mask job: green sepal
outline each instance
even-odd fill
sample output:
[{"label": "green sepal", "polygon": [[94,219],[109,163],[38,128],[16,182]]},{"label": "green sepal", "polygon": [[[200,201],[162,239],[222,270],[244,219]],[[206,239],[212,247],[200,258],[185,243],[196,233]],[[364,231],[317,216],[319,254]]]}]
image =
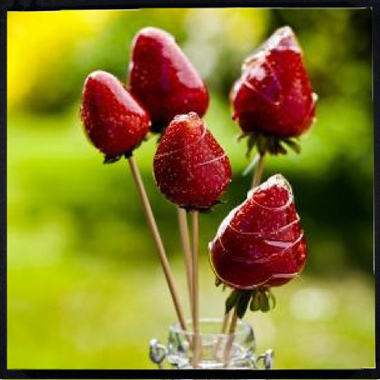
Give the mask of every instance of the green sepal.
[{"label": "green sepal", "polygon": [[215,279],[215,286],[218,287],[222,284],[222,282],[217,276]]},{"label": "green sepal", "polygon": [[105,155],[104,157],[103,164],[111,164],[116,162],[119,161],[122,156],[123,155]]},{"label": "green sepal", "polygon": [[275,145],[275,153],[273,153],[278,155],[281,154],[285,154],[283,155],[287,154],[287,152],[285,148],[283,146],[281,142],[283,141],[281,140],[276,140]]},{"label": "green sepal", "polygon": [[227,299],[225,305],[225,314],[229,313],[235,306],[237,303],[240,297],[241,291],[237,289],[236,289],[234,290],[233,290]]},{"label": "green sepal", "polygon": [[238,318],[242,319],[244,316],[248,307],[250,299],[251,299],[251,292],[249,291],[244,291],[246,292],[241,292],[241,294],[236,305],[236,310]]},{"label": "green sepal", "polygon": [[270,309],[274,309],[276,305],[276,301],[275,297],[271,291],[270,288],[267,289],[269,298]]},{"label": "green sepal", "polygon": [[276,149],[277,138],[274,136],[268,136],[267,139],[267,143],[268,151],[271,152],[275,152],[277,148]]},{"label": "green sepal", "polygon": [[200,213],[204,214],[208,214],[212,212],[215,206],[219,205],[220,204],[225,204],[226,202],[222,200],[216,200],[214,203],[209,206],[205,207],[193,205],[178,206],[183,209],[187,212],[197,211]]},{"label": "green sepal", "polygon": [[265,135],[261,134],[259,134],[257,140],[257,146],[258,152],[262,155],[264,155],[269,148],[268,139]]},{"label": "green sepal", "polygon": [[283,139],[283,142],[296,153],[299,154],[301,153],[301,147],[298,142],[295,141],[290,139]]},{"label": "green sepal", "polygon": [[251,132],[249,133],[244,133],[238,137],[238,141],[244,138],[247,138],[247,149],[246,156],[249,157],[251,152],[253,148],[256,148],[258,152],[262,155],[266,153],[270,154],[275,155],[287,154],[286,146],[295,152],[295,153],[299,154],[301,150],[299,143],[296,138],[284,138],[258,132]]},{"label": "green sepal", "polygon": [[248,158],[250,155],[251,150],[252,150],[256,143],[258,138],[258,135],[254,133],[253,133],[248,136],[247,147],[246,157]]},{"label": "green sepal", "polygon": [[266,292],[262,292],[262,300],[260,310],[263,312],[268,312],[270,309],[269,301],[268,296]]},{"label": "green sepal", "polygon": [[260,292],[255,290],[252,291],[250,307],[251,312],[252,311],[256,311],[260,310],[261,304],[261,296]]},{"label": "green sepal", "polygon": [[225,311],[226,314],[230,312],[233,308],[236,308],[236,312],[239,319],[243,318],[249,306],[250,310],[254,312],[256,311],[267,312],[271,310],[275,307],[276,303],[274,296],[268,287],[258,287],[251,290],[234,289],[226,300]]}]

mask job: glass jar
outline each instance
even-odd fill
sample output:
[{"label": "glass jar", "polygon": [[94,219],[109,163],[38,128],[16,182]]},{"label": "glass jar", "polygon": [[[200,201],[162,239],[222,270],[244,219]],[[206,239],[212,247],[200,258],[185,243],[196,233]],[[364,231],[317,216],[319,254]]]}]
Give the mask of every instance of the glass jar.
[{"label": "glass jar", "polygon": [[196,337],[192,329],[192,325],[191,321],[187,321],[187,330],[183,330],[179,324],[174,324],[169,327],[169,334],[167,347],[161,344],[155,339],[151,340],[150,345],[150,359],[162,369],[165,358],[172,368],[181,369],[191,369],[195,368],[204,369],[256,369],[261,366],[266,369],[272,368],[273,358],[273,350],[268,350],[263,354],[256,357],[255,353],[256,347],[256,343],[254,333],[251,325],[239,321],[235,333],[230,335],[221,333],[222,327],[222,319],[200,319],[199,327],[201,332]]}]

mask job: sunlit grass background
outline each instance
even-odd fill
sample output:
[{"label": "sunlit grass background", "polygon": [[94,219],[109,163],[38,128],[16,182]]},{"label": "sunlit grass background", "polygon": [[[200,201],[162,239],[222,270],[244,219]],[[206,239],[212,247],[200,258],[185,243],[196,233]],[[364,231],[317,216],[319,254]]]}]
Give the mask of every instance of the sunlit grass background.
[{"label": "sunlit grass background", "polygon": [[[240,175],[247,164],[244,144],[235,142],[239,131],[231,119],[228,91],[239,74],[242,60],[280,25],[291,25],[299,38],[315,91],[319,94],[317,125],[302,140],[302,154],[270,159],[265,163],[264,178],[281,171],[292,183],[299,213],[309,242],[308,264],[300,279],[274,291],[279,304],[272,313],[246,315],[255,329],[259,353],[272,346],[276,354],[275,368],[353,368],[374,366],[374,280],[372,272],[373,234],[373,125],[371,57],[371,14],[369,10],[165,9],[149,9],[132,11],[78,11],[8,13],[8,368],[155,368],[148,360],[148,341],[154,337],[166,342],[168,325],[176,319],[154,247],[146,225],[127,164],[102,165],[102,157],[84,138],[78,114],[83,80],[94,69],[108,70],[125,82],[129,58],[129,46],[134,35],[142,26],[155,25],[171,32],[207,82],[211,93],[211,104],[205,119],[210,129],[230,157],[234,174],[233,182],[224,197],[226,203],[215,208],[214,213],[201,216],[201,316],[222,316],[225,294],[215,287],[207,256],[207,246],[224,216],[245,198],[251,178]],[[152,179],[152,159],[156,144],[155,136],[136,150],[136,155],[186,307],[187,295],[174,207],[162,198]]]}]

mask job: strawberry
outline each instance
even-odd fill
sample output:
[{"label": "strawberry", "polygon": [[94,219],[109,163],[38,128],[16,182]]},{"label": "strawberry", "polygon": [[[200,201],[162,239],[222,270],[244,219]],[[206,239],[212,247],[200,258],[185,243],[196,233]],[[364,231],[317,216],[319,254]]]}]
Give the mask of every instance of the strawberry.
[{"label": "strawberry", "polygon": [[280,175],[275,175],[259,186],[249,192],[246,201],[231,211],[221,224],[215,238],[210,244],[210,255],[212,267],[220,281],[233,288],[240,290],[264,289],[285,284],[298,275],[304,267],[306,256],[306,242],[298,214],[296,212],[291,188],[287,181]]},{"label": "strawberry", "polygon": [[117,161],[121,155],[130,156],[134,148],[141,144],[150,127],[150,118],[146,112],[130,94],[119,80],[113,75],[103,71],[96,71],[88,75],[84,84],[82,96],[81,116],[84,126],[84,131],[93,145],[106,155],[105,163]]},{"label": "strawberry", "polygon": [[135,37],[132,46],[131,61],[129,69],[129,84],[131,93],[140,101],[149,113],[152,121],[152,132],[162,132],[176,115],[183,114],[194,111],[201,117],[205,114],[209,101],[208,92],[199,74],[177,44],[173,36],[165,31],[157,28],[147,27],[140,30]]},{"label": "strawberry", "polygon": [[293,32],[289,25],[279,29],[252,54],[245,59],[242,68],[242,75],[235,83],[230,94],[230,99],[233,105],[233,119],[237,121],[243,132],[243,136],[248,136],[251,140],[249,144],[249,150],[256,144],[262,154],[268,151],[273,154],[286,153],[282,142],[298,152],[300,147],[291,138],[299,136],[307,131],[315,120],[315,110],[317,95],[313,93],[310,81],[303,62],[301,49]]},{"label": "strawberry", "polygon": [[162,193],[172,202],[184,208],[189,209],[205,210],[218,203],[218,199],[231,181],[231,166],[228,158],[223,150],[195,112],[176,116],[163,134],[154,158],[154,174],[157,185]]}]

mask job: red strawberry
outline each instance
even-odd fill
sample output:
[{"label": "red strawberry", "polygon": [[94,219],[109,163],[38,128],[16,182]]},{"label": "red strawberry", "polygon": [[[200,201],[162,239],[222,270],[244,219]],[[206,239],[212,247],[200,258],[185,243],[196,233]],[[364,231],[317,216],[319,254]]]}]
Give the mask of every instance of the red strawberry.
[{"label": "red strawberry", "polygon": [[149,112],[153,124],[151,129],[156,132],[162,132],[176,115],[184,114],[194,110],[201,118],[207,110],[209,99],[207,90],[196,70],[176,43],[174,37],[165,31],[157,28],[149,27],[141,29],[134,39],[132,48],[131,61],[129,69],[129,82],[130,90]]},{"label": "red strawberry", "polygon": [[187,209],[207,209],[218,202],[218,199],[231,181],[231,169],[228,157],[196,113],[190,112],[189,114],[176,116],[170,124],[163,135],[154,158],[154,174],[157,185],[162,193],[172,202]]},{"label": "red strawberry", "polygon": [[295,209],[293,196],[289,183],[280,175],[275,175],[259,186],[250,191],[247,199],[244,203],[232,210],[222,223],[214,240],[210,243],[211,261],[214,270],[218,278],[224,283],[236,289],[250,289],[283,285],[299,274],[303,268],[306,258],[306,242],[298,214]]},{"label": "red strawberry", "polygon": [[[317,96],[312,90],[311,84],[302,59],[302,51],[291,28],[287,26],[279,29],[257,50],[244,61],[241,77],[236,81],[231,92],[230,96],[234,111],[233,117],[239,124],[245,134],[271,136],[281,140],[302,135],[312,124],[315,118],[315,108]],[[284,153],[283,149],[278,147],[279,142],[274,139],[272,144],[270,143],[262,147],[262,151],[268,150],[272,153]],[[286,143],[292,144],[289,140],[285,140]]]},{"label": "red strawberry", "polygon": [[118,79],[113,75],[103,71],[95,71],[87,77],[84,85],[82,97],[81,116],[84,126],[85,133],[93,144],[97,148],[106,155],[106,162],[111,162],[124,154],[128,156],[131,154],[132,150],[140,144],[149,130],[150,124],[150,120],[148,115],[145,111],[129,93]]}]

